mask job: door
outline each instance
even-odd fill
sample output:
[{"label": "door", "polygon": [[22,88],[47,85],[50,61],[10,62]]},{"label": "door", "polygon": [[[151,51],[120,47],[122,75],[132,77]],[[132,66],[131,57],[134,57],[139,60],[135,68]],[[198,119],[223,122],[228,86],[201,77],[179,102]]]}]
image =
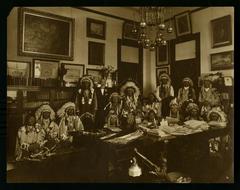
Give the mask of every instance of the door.
[{"label": "door", "polygon": [[194,34],[179,38],[172,41],[171,51],[173,56],[172,55],[171,70],[171,76],[173,88],[174,88],[175,96],[177,96],[178,89],[180,88],[182,83],[182,79],[186,77],[190,77],[193,81],[194,85],[194,88],[198,94],[198,78],[200,75],[200,33],[195,33],[197,34]]},{"label": "door", "polygon": [[142,90],[143,86],[143,49],[138,46],[137,42],[130,40],[126,40],[118,39],[118,83],[120,84],[125,81],[129,79],[136,81],[140,89]]}]

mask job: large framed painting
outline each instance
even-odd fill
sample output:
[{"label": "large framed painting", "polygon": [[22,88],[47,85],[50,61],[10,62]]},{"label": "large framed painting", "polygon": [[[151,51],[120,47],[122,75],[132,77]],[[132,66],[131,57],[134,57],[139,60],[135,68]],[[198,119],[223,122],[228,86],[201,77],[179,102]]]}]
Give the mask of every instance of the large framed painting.
[{"label": "large framed painting", "polygon": [[63,86],[66,87],[76,87],[78,83],[80,77],[81,78],[84,74],[84,70],[85,66],[81,64],[77,64],[61,63],[61,71]]},{"label": "large framed painting", "polygon": [[91,65],[104,65],[105,61],[105,44],[103,43],[89,41],[88,44],[88,64]]},{"label": "large framed painting", "polygon": [[169,76],[170,74],[170,66],[161,66],[163,67],[156,68],[156,82],[158,87],[159,83],[159,79],[158,81],[160,75],[164,73],[168,74]]},{"label": "large framed painting", "polygon": [[232,69],[233,68],[234,60],[234,55],[233,51],[227,51],[225,52],[218,53],[212,54],[211,55],[211,70],[213,71],[217,70],[221,70]]},{"label": "large framed painting", "polygon": [[157,46],[156,53],[156,66],[158,67],[160,66],[169,64],[168,57],[169,57],[168,54],[169,50],[168,52],[169,48],[169,44],[168,42],[165,46],[163,45],[162,45],[158,47]]},{"label": "large framed painting", "polygon": [[95,38],[105,40],[106,32],[106,22],[90,18],[87,18],[87,37]]},{"label": "large framed painting", "polygon": [[134,27],[135,27],[133,22],[124,22],[123,25],[122,35],[122,39],[135,40],[139,39],[138,38],[138,33],[133,33],[133,31]]},{"label": "large framed painting", "polygon": [[212,33],[212,48],[213,48],[230,45],[232,44],[232,39],[231,22],[231,15],[226,15],[228,16],[225,16],[215,19],[211,21]]},{"label": "large framed painting", "polygon": [[19,8],[19,24],[18,28],[19,30],[18,35],[19,33],[18,40],[18,54],[23,56],[27,56],[44,58],[69,60],[73,60],[73,52],[74,30],[74,19],[43,12],[38,11],[26,8]]},{"label": "large framed painting", "polygon": [[191,34],[192,33],[190,12],[189,11],[185,11],[187,12],[184,12],[174,16],[175,21],[175,25],[176,33],[177,37],[183,36],[189,34]]},{"label": "large framed painting", "polygon": [[30,68],[31,66],[30,62],[19,61],[9,60],[7,62],[7,84],[10,85],[27,85],[29,84],[29,80],[31,68]]}]

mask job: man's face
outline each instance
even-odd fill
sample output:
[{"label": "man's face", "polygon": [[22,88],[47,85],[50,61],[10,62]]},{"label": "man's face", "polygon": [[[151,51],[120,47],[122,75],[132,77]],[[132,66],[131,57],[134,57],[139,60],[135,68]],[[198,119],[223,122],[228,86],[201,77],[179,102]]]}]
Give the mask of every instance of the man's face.
[{"label": "man's face", "polygon": [[68,108],[67,110],[67,114],[70,116],[74,115],[74,109],[72,108]]},{"label": "man's face", "polygon": [[204,86],[205,88],[209,88],[211,84],[211,82],[207,80],[205,81],[204,82]]},{"label": "man's face", "polygon": [[149,119],[150,121],[154,120],[155,116],[155,113],[154,112],[150,112],[149,115]]},{"label": "man's face", "polygon": [[118,96],[113,96],[112,99],[112,103],[118,103]]},{"label": "man's face", "polygon": [[90,87],[90,82],[86,80],[84,81],[83,82],[83,89],[89,89]]},{"label": "man's face", "polygon": [[127,94],[128,96],[132,96],[134,93],[134,89],[132,88],[128,88],[127,90]]},{"label": "man's face", "polygon": [[167,78],[163,78],[161,79],[162,83],[163,84],[167,84],[168,80]]},{"label": "man's face", "polygon": [[193,117],[199,116],[198,115],[198,110],[196,109],[192,109],[191,114]]},{"label": "man's face", "polygon": [[218,114],[214,113],[213,112],[210,116],[210,121],[218,121],[219,117]]},{"label": "man's face", "polygon": [[44,113],[43,111],[43,118],[45,119],[49,119],[50,117],[50,112],[45,111]]},{"label": "man's face", "polygon": [[187,81],[184,81],[183,84],[184,87],[189,87],[190,85],[191,84]]}]

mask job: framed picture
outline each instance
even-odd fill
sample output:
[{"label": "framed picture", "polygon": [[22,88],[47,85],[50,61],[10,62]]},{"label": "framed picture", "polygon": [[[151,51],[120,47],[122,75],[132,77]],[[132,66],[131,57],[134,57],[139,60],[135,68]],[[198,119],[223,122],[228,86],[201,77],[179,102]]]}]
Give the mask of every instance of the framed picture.
[{"label": "framed picture", "polygon": [[138,33],[133,33],[132,31],[134,28],[134,23],[132,22],[124,22],[123,25],[122,35],[122,39],[137,40],[138,38]]},{"label": "framed picture", "polygon": [[57,79],[58,77],[58,73],[59,61],[48,60],[38,59],[34,59],[33,62],[33,77],[39,79]]},{"label": "framed picture", "polygon": [[7,84],[10,85],[28,85],[28,80],[30,76],[30,62],[16,61],[10,60],[8,61],[7,62]]},{"label": "framed picture", "polygon": [[223,52],[219,53],[211,54],[211,70],[213,71],[217,70],[221,70],[232,69],[233,68],[234,60],[233,51],[226,51],[228,52]]},{"label": "framed picture", "polygon": [[24,56],[51,58],[56,59],[73,60],[73,54],[74,20],[70,18],[33,10],[26,8],[19,8],[19,24],[18,28],[19,30],[18,35],[19,33],[18,40],[18,54]]},{"label": "framed picture", "polygon": [[225,76],[224,78],[224,82],[225,86],[233,86],[233,78],[230,76]]},{"label": "framed picture", "polygon": [[76,87],[78,83],[80,77],[81,78],[84,74],[84,70],[85,66],[81,64],[77,64],[61,63],[61,72],[63,84],[64,87]]},{"label": "framed picture", "polygon": [[98,20],[93,19],[91,18],[87,18],[87,37],[96,38],[105,40],[106,30],[106,22]]},{"label": "framed picture", "polygon": [[170,75],[170,66],[166,66],[162,67],[156,68],[156,81],[158,86],[159,84],[158,80],[160,75],[164,73],[168,73],[166,74]]},{"label": "framed picture", "polygon": [[168,44],[164,46],[162,45],[158,47],[157,46],[156,53],[156,65],[157,67],[162,65],[166,65],[169,64],[168,59],[168,54],[169,44],[167,43]]},{"label": "framed picture", "polygon": [[105,44],[103,43],[101,43],[89,41],[88,44],[88,64],[91,65],[104,65],[105,61]]},{"label": "framed picture", "polygon": [[95,84],[99,84],[102,78],[102,73],[100,69],[93,69],[87,68],[86,73],[87,75],[91,76]]},{"label": "framed picture", "polygon": [[215,19],[211,21],[212,33],[212,48],[213,48],[230,45],[232,44],[232,39],[231,22],[231,15],[226,15],[228,16],[225,16]]},{"label": "framed picture", "polygon": [[187,12],[184,12],[174,16],[175,22],[176,35],[179,37],[185,35],[190,34],[192,33],[191,24],[190,12],[189,11],[185,11]]}]

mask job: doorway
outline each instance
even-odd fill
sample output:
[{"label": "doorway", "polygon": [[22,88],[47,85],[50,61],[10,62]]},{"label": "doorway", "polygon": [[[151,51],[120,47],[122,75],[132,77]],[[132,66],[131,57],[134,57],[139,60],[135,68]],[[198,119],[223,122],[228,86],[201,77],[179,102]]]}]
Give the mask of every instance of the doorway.
[{"label": "doorway", "polygon": [[171,74],[172,84],[175,92],[175,96],[177,96],[178,89],[180,88],[182,83],[182,79],[186,77],[190,77],[193,81],[195,91],[196,90],[197,95],[198,93],[198,78],[200,75],[200,33],[195,33],[197,34],[193,34],[179,38],[175,39],[171,41],[172,45],[171,46],[172,57],[171,66]]},{"label": "doorway", "polygon": [[143,90],[143,49],[139,47],[137,42],[135,41],[118,39],[118,44],[117,42],[118,48],[118,56],[117,54],[118,60],[118,83],[120,84],[129,79],[135,80],[141,90]]}]

